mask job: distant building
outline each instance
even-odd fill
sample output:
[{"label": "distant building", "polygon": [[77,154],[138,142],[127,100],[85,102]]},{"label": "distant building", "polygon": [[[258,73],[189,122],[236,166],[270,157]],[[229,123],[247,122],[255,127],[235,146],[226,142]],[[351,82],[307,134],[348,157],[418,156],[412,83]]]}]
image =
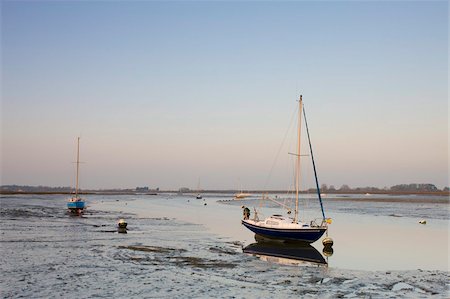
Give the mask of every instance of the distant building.
[{"label": "distant building", "polygon": [[136,187],[135,191],[138,192],[147,192],[149,191],[149,187]]},{"label": "distant building", "polygon": [[179,193],[185,193],[190,192],[190,189],[185,187],[181,187],[180,189],[179,187]]}]

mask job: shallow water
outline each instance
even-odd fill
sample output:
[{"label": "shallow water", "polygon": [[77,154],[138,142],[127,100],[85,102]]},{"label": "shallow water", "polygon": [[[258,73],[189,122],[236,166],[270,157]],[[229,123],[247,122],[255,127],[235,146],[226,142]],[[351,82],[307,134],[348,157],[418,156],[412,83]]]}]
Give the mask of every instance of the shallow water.
[{"label": "shallow water", "polygon": [[[418,204],[398,203],[387,209],[385,203],[362,203],[347,201],[332,204],[332,199],[325,202],[327,216],[334,218],[329,231],[335,242],[333,256],[324,257],[320,241],[313,245],[329,264],[319,265],[278,257],[257,256],[243,253],[241,249],[255,242],[252,234],[240,225],[242,203],[251,207],[258,204],[258,200],[230,201],[222,195],[205,195],[203,201],[190,196],[164,194],[156,196],[137,195],[133,196],[87,196],[88,209],[82,218],[65,214],[65,196],[5,196],[1,197],[1,262],[3,274],[0,287],[2,297],[135,297],[162,298],[185,297],[257,298],[277,296],[283,298],[300,297],[380,297],[399,296],[415,298],[420,297],[445,297],[449,296],[448,239],[448,218],[442,217],[442,210],[448,209],[448,203],[436,204],[421,203],[423,210],[428,211],[426,225],[419,225],[415,208]],[[129,230],[127,234],[117,234],[115,226],[119,218],[126,218]],[[317,209],[312,203],[301,214],[315,214]],[[265,215],[277,211],[270,205],[263,208]]]}]

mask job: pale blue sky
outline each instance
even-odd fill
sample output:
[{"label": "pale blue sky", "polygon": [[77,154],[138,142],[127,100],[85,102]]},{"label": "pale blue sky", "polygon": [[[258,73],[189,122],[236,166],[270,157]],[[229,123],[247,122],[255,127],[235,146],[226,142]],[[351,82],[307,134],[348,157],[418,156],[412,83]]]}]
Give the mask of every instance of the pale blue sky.
[{"label": "pale blue sky", "polygon": [[[1,1],[2,109],[2,184],[73,185],[73,165],[76,137],[81,134],[82,188],[99,188],[147,186],[168,189],[184,186],[195,188],[199,177],[204,189],[237,189],[239,180],[245,189],[286,188],[292,180],[286,166],[275,167],[268,185],[266,180],[288,125],[299,94],[303,94],[315,151],[320,181],[325,184],[382,187],[402,183],[433,183],[441,187],[448,183],[448,1],[329,2],[325,1],[173,2],[111,2]],[[287,148],[280,151],[280,164],[288,165]]]}]

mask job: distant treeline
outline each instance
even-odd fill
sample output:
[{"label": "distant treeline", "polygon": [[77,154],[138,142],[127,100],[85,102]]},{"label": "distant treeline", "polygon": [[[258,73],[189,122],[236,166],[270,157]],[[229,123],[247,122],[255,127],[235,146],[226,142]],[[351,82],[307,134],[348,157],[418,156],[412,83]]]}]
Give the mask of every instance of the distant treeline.
[{"label": "distant treeline", "polygon": [[[332,185],[329,186],[325,184],[321,184],[320,191],[326,193],[340,192],[344,193],[347,192],[370,193],[378,193],[395,192],[393,193],[402,192],[420,193],[422,192],[426,193],[433,192],[449,192],[449,187],[444,187],[442,190],[438,188],[433,184],[421,184],[414,183],[410,184],[402,184],[396,185],[389,187],[380,188],[374,187],[360,187],[352,188],[345,184],[337,189]],[[317,190],[314,188],[307,190],[312,192]]]},{"label": "distant treeline", "polygon": [[[62,194],[70,193],[74,193],[75,189],[72,187],[59,187],[39,186],[17,185],[2,185],[0,188],[0,193],[64,193]],[[121,189],[79,189],[79,193],[131,193],[140,192],[145,193],[159,191],[159,188],[153,189],[146,187],[135,187],[137,188]]]},{"label": "distant treeline", "polygon": [[57,187],[41,186],[37,186],[15,185],[3,185],[1,186],[0,187],[0,191],[5,192],[22,192],[26,193],[39,192],[44,192],[63,193],[69,193],[75,190],[71,187]]},{"label": "distant treeline", "polygon": [[[338,188],[336,188],[332,185],[322,184],[320,188],[320,193],[449,193],[449,187],[446,187],[441,190],[432,184],[402,184],[389,187],[380,188],[374,187],[360,187],[352,188],[345,184]],[[0,188],[0,193],[6,194],[11,193],[73,193],[75,188],[69,187],[30,186],[21,185],[2,185]],[[135,187],[137,188],[121,189],[84,189],[80,190],[80,193],[118,193],[122,194],[129,193],[141,193],[154,194],[157,192],[168,192],[189,193],[198,192],[198,190],[195,191],[188,188],[180,188],[177,190],[161,190],[157,188],[152,189],[147,187]],[[247,190],[251,193],[259,193],[263,192],[274,193],[285,192],[285,190]],[[200,192],[212,192],[223,193],[236,192],[236,190],[203,190]],[[312,188],[302,192],[312,193],[317,192],[318,189]]]}]

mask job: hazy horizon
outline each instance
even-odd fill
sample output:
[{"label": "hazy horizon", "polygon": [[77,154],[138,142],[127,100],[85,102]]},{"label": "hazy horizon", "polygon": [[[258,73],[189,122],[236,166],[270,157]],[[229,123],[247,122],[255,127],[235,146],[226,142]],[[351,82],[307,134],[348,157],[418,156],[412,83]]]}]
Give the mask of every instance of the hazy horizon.
[{"label": "hazy horizon", "polygon": [[[379,2],[314,2],[310,1],[290,2],[87,2],[1,1],[1,22],[1,184],[73,186],[77,136],[81,136],[81,160],[80,185],[82,189],[127,188],[141,186],[171,190],[181,187],[196,188],[200,179],[200,189],[288,189],[292,182],[292,162],[288,154],[294,141],[287,132],[299,95],[303,95],[320,182],[339,187],[346,184],[352,187],[374,186],[380,188],[409,183],[432,183],[440,189],[448,185],[448,21],[449,9],[447,1]],[[312,172],[308,163],[304,163],[302,189],[314,186]],[[286,143],[280,147],[285,135]]]}]

